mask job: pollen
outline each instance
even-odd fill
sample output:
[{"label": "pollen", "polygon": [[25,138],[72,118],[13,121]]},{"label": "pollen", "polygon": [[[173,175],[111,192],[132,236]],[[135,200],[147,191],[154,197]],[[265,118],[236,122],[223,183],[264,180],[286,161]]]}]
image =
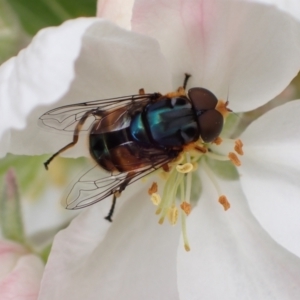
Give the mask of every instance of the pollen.
[{"label": "pollen", "polygon": [[167,216],[169,221],[171,225],[175,225],[177,223],[178,217],[178,210],[176,206],[174,204],[173,206],[169,208]]},{"label": "pollen", "polygon": [[192,163],[184,163],[186,164],[178,165],[176,166],[176,170],[180,173],[188,173],[192,171],[193,171],[194,167]]},{"label": "pollen", "polygon": [[230,207],[230,204],[225,195],[221,195],[219,198],[219,202],[223,207],[226,212]]},{"label": "pollen", "polygon": [[184,201],[184,202],[181,203],[180,207],[188,217],[189,213],[190,215],[191,209],[191,205],[188,203]]},{"label": "pollen", "polygon": [[153,182],[151,187],[149,188],[148,193],[150,196],[154,193],[156,193],[158,189],[158,186],[156,182]]},{"label": "pollen", "polygon": [[240,166],[241,164],[241,163],[237,156],[234,152],[230,152],[229,151],[228,156],[232,163],[236,166]]},{"label": "pollen", "polygon": [[157,193],[152,193],[150,198],[152,202],[155,206],[158,206],[160,204],[161,200],[161,198],[159,194]]},{"label": "pollen", "polygon": [[235,141],[235,145],[234,149],[239,155],[243,155],[244,154],[243,149],[242,150],[243,145],[242,141],[239,139]]}]

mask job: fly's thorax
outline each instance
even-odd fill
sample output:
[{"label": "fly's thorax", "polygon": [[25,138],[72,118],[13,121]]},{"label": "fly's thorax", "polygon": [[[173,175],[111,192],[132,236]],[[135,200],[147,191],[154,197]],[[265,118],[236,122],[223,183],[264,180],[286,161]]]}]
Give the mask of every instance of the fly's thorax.
[{"label": "fly's thorax", "polygon": [[164,147],[176,147],[185,145],[198,139],[199,137],[199,133],[197,124],[193,110],[193,108],[188,98],[182,96],[180,97],[175,97],[171,98],[165,97],[154,103],[147,105],[143,113],[143,118],[145,123],[145,127],[147,128],[152,140],[158,145]]}]

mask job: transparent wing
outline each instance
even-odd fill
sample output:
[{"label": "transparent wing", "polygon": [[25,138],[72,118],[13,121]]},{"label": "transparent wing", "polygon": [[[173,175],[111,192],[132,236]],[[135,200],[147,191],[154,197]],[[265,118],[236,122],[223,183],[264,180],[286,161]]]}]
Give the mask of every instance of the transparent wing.
[{"label": "transparent wing", "polygon": [[100,170],[98,165],[96,165],[83,174],[72,186],[70,191],[64,199],[62,204],[68,209],[74,210],[75,209],[80,209],[89,206],[102,200],[113,194],[121,188],[123,190],[128,185],[146,176],[162,167],[165,164],[171,161],[173,159],[166,156],[164,156],[154,163],[141,169],[138,169],[133,171],[115,174],[111,174],[108,176],[99,179]]},{"label": "transparent wing", "polygon": [[117,110],[122,111],[122,114],[127,113],[142,107],[149,102],[149,100],[158,98],[161,94],[153,93],[152,94],[136,95],[127,96],[115,98],[100,100],[86,102],[58,107],[47,112],[40,117],[38,121],[39,126],[49,130],[71,133],[73,134],[78,123],[88,112],[88,117],[79,131],[88,132],[96,121],[102,119],[107,118]]}]

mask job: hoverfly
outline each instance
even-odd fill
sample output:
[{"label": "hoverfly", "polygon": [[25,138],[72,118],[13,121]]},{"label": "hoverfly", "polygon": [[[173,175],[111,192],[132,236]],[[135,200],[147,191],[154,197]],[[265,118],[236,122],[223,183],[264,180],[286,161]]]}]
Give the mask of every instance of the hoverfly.
[{"label": "hoverfly", "polygon": [[41,126],[51,128],[58,131],[69,132],[73,133],[73,141],[52,155],[44,164],[46,169],[55,157],[66,150],[76,145],[79,138],[79,132],[89,132],[89,149],[91,157],[97,165],[86,173],[97,171],[96,166],[99,166],[110,173],[107,177],[96,179],[83,179],[83,176],[74,184],[66,199],[66,209],[78,209],[86,207],[113,195],[112,207],[106,219],[110,221],[115,207],[116,199],[128,185],[161,168],[167,168],[168,164],[178,157],[185,147],[201,138],[203,142],[208,143],[217,138],[222,130],[224,119],[222,113],[216,109],[218,100],[214,94],[206,89],[198,87],[192,88],[185,92],[186,85],[190,75],[186,74],[183,86],[175,92],[164,95],[157,93],[146,94],[141,88],[139,94],[109,99],[92,101],[58,107],[47,112],[38,119]]}]

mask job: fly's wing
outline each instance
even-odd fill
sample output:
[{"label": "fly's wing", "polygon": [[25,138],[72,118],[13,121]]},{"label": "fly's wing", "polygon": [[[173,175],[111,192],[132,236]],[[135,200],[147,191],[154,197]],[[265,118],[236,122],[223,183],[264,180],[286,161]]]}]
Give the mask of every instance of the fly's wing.
[{"label": "fly's wing", "polygon": [[[153,94],[134,95],[108,99],[92,101],[69,105],[58,107],[47,112],[40,117],[38,121],[39,126],[52,131],[58,131],[64,133],[70,133],[74,134],[75,128],[82,118],[88,114],[88,116],[80,130],[80,132],[84,132],[88,133],[95,122],[100,120],[103,124],[103,133],[105,130],[105,118],[113,117],[115,122],[115,127],[120,127],[126,120],[125,116],[138,109],[143,107],[152,99],[157,99],[161,94],[151,93]],[[117,111],[119,113],[117,117],[111,114],[116,114]],[[112,126],[111,119],[108,123]],[[109,127],[107,131],[112,130]]]},{"label": "fly's wing", "polygon": [[85,173],[73,184],[69,193],[67,194],[62,203],[66,208],[71,210],[84,208],[100,201],[117,192],[119,189],[124,190],[126,186],[148,175],[157,170],[172,160],[167,154],[159,156],[154,163],[143,168],[128,172],[115,174],[111,174],[102,178],[99,178],[100,174],[100,170],[98,165],[96,165]]}]

